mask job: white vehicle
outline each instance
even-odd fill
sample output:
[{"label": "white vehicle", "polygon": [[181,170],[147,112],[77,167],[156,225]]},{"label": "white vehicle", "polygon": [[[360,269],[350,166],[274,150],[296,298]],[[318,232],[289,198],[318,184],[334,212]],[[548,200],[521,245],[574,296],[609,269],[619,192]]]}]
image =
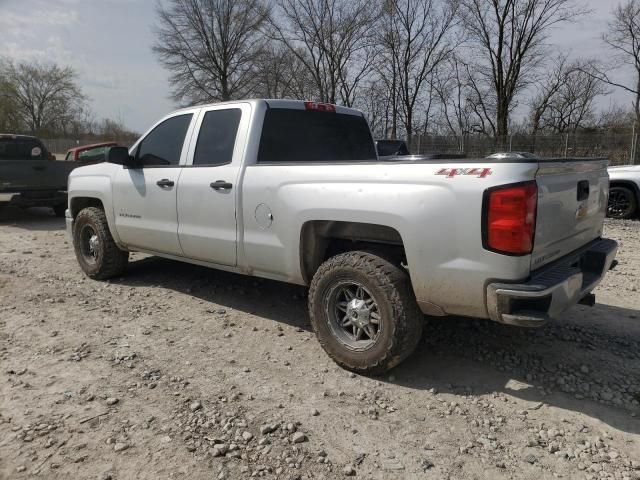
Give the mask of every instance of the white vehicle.
[{"label": "white vehicle", "polygon": [[309,286],[309,311],[313,327],[325,351],[342,367],[365,373],[380,373],[398,364],[414,350],[421,335],[424,314],[480,317],[515,325],[538,326],[578,302],[592,303],[592,291],[613,263],[618,244],[601,237],[608,192],[606,161],[517,159],[512,161],[468,160],[380,161],[362,112],[333,105],[289,100],[250,100],[187,108],[165,116],[128,149],[116,146],[108,152],[108,162],[75,169],[69,178],[67,224],[81,269],[91,278],[104,279],[124,274],[129,251],[138,251],[224,270]]},{"label": "white vehicle", "polygon": [[619,166],[609,167],[608,171],[610,178],[610,193],[607,214],[610,218],[627,219],[638,215],[638,207],[640,199],[640,165],[627,165]]}]

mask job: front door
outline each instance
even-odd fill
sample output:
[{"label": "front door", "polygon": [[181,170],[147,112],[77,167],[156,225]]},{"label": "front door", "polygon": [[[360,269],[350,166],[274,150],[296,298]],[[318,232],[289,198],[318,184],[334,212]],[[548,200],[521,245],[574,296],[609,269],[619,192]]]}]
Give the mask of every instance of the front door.
[{"label": "front door", "polygon": [[118,171],[113,184],[113,198],[116,229],[122,242],[128,246],[175,255],[182,255],[177,233],[177,220],[176,195],[178,183],[186,155],[191,124],[196,112],[192,111],[167,118],[154,127],[134,148],[132,153],[136,159],[137,168],[124,168]]},{"label": "front door", "polygon": [[249,120],[250,108],[248,104],[240,104],[203,108],[196,129],[198,141],[193,141],[189,151],[187,163],[180,178],[177,195],[178,215],[178,236],[185,256],[218,264],[235,266],[237,261],[236,252],[237,234],[236,213],[236,199],[239,194],[238,176],[243,156]]}]

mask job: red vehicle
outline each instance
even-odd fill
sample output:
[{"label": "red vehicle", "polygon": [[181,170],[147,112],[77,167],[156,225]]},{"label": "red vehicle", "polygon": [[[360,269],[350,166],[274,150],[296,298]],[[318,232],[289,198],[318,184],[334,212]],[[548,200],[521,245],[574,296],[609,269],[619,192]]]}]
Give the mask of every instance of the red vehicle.
[{"label": "red vehicle", "polygon": [[80,162],[84,165],[96,163],[99,163],[105,160],[105,154],[110,147],[117,146],[117,142],[102,142],[104,143],[99,143],[72,148],[68,150],[65,159],[67,161],[76,161]]}]

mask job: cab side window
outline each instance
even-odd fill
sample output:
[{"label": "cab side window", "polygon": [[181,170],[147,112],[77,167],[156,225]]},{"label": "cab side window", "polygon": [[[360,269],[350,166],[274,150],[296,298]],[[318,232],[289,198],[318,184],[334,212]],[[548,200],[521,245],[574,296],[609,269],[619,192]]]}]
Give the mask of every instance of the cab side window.
[{"label": "cab side window", "polygon": [[232,109],[214,110],[205,113],[199,133],[192,165],[207,166],[223,165],[231,163],[232,159],[238,127],[241,116],[241,110],[237,108]]},{"label": "cab side window", "polygon": [[179,164],[181,154],[186,134],[192,118],[192,114],[184,114],[169,118],[157,126],[143,139],[138,148],[136,157],[143,167],[158,166],[174,166]]}]

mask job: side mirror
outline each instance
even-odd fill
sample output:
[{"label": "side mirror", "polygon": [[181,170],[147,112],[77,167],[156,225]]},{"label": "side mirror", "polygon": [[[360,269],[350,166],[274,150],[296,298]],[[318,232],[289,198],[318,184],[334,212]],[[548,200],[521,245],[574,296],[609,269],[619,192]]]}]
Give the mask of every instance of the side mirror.
[{"label": "side mirror", "polygon": [[135,168],[135,162],[133,157],[129,155],[128,148],[121,146],[114,146],[109,149],[106,155],[106,162],[121,165],[128,168]]}]

